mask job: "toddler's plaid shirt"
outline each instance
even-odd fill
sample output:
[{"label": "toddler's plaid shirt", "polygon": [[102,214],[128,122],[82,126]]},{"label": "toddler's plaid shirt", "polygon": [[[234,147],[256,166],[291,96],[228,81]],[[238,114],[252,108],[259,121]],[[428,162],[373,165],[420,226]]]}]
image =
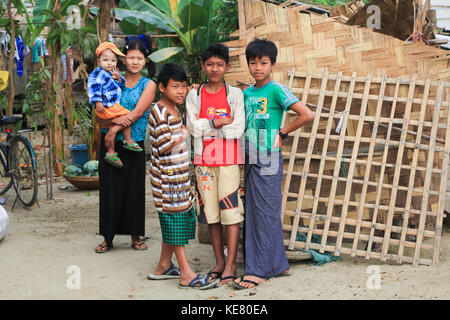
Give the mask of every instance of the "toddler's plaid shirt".
[{"label": "toddler's plaid shirt", "polygon": [[101,102],[106,107],[112,107],[115,103],[120,103],[121,95],[121,87],[125,86],[125,81],[124,77],[120,75],[122,81],[121,83],[115,79],[110,78],[112,77],[111,73],[104,70],[100,67],[98,67],[89,75],[87,84],[88,90],[88,95],[90,103],[95,105],[95,102]]}]

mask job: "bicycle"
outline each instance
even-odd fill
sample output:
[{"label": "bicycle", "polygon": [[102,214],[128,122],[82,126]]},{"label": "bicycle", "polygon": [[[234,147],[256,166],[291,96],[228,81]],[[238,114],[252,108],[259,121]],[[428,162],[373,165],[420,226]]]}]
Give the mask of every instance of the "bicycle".
[{"label": "bicycle", "polygon": [[37,166],[35,153],[28,139],[19,133],[27,131],[25,130],[16,132],[10,127],[22,118],[15,116],[5,116],[0,119],[0,132],[6,133],[6,138],[5,142],[0,142],[0,195],[5,194],[13,185],[17,196],[13,206],[13,208],[18,198],[25,207],[30,207],[36,202],[38,190]]}]

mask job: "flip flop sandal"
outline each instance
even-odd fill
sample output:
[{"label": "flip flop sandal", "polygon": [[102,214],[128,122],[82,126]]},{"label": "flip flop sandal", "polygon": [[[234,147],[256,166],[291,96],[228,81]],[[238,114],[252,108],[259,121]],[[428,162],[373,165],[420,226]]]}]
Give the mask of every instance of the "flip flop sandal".
[{"label": "flip flop sandal", "polygon": [[106,155],[104,158],[104,160],[115,167],[120,168],[124,167],[123,166],[123,164],[119,157],[118,158],[117,153],[112,154],[106,153]]},{"label": "flip flop sandal", "polygon": [[172,262],[170,262],[170,266],[169,267],[166,271],[159,275],[153,274],[148,274],[147,277],[150,280],[162,280],[171,279],[180,278],[180,272],[179,268],[174,266]]},{"label": "flip flop sandal", "polygon": [[123,139],[123,147],[128,150],[136,152],[142,152],[143,150],[137,143],[129,144],[125,141]]},{"label": "flip flop sandal", "polygon": [[179,288],[183,289],[187,288],[191,288],[201,290],[203,290],[215,287],[218,280],[219,279],[214,279],[212,282],[208,283],[208,281],[209,277],[206,275],[202,275],[198,274],[188,285],[182,285],[180,282],[178,285]]},{"label": "flip flop sandal", "polygon": [[242,282],[249,283],[254,285],[254,287],[245,287],[241,285],[240,284],[233,281],[233,285],[234,289],[239,290],[252,289],[258,286],[261,283],[254,282],[256,281],[244,279],[244,277],[243,275],[240,282]]},{"label": "flip flop sandal", "polygon": [[207,274],[208,277],[212,279],[220,279],[220,278],[222,274],[221,272],[213,271],[209,271]]},{"label": "flip flop sandal", "polygon": [[[112,248],[113,248],[113,246],[103,245],[104,244],[99,244],[98,247],[102,248],[100,249],[95,248],[95,252],[98,253],[104,253],[108,251]],[[106,249],[106,250],[103,249],[107,248]]]},{"label": "flip flop sandal", "polygon": [[220,276],[220,281],[222,285],[225,285],[230,283],[232,282],[225,283],[227,284],[222,284],[222,281],[230,279],[234,280],[237,279],[237,276],[228,276],[224,277]]},{"label": "flip flop sandal", "polygon": [[148,248],[148,246],[142,247],[142,246],[146,244],[142,242],[140,242],[138,243],[131,244],[131,247],[136,250],[147,250]]}]

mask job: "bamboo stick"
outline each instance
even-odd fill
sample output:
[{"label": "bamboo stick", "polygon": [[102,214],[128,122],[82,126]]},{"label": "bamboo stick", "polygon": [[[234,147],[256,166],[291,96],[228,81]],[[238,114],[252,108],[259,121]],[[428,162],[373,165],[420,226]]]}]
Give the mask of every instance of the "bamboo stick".
[{"label": "bamboo stick", "polygon": [[[436,136],[437,131],[437,127],[432,127],[430,147],[427,160],[427,169],[425,177],[424,194],[422,200],[421,211],[419,225],[419,231],[417,239],[417,244],[416,249],[414,255],[413,265],[418,265],[420,256],[420,247],[422,243],[423,239],[423,234],[425,226],[426,216],[425,212],[426,212],[428,205],[429,192],[431,184],[431,171],[433,164],[435,153],[435,141],[433,140]],[[438,87],[438,89],[435,108],[434,107],[433,123],[438,123],[440,115],[439,113],[444,87],[444,83],[445,82],[441,81]]]},{"label": "bamboo stick", "polygon": [[382,101],[381,97],[383,96],[385,91],[386,85],[387,76],[385,76],[380,89],[380,98],[377,105],[375,118],[376,118],[373,129],[371,139],[372,140],[369,147],[369,152],[365,172],[363,188],[361,194],[360,204],[358,212],[358,222],[356,226],[355,234],[355,238],[352,247],[352,256],[355,256],[359,237],[364,208],[362,204],[365,202],[371,168],[372,159],[375,147],[375,140],[377,135],[378,127],[379,123],[378,122],[381,112],[382,106]]},{"label": "bamboo stick", "polygon": [[[356,163],[356,159],[359,147],[364,122],[363,120],[366,114],[368,103],[368,96],[370,91],[371,85],[371,75],[368,75],[366,85],[365,84],[364,96],[362,104],[360,111],[360,119],[361,119],[358,123],[357,129],[355,134],[356,138],[353,146],[353,150],[351,158],[350,167],[348,173],[348,179],[353,179]],[[340,255],[341,246],[342,242],[342,236],[344,231],[345,225],[345,221],[347,214],[348,210],[348,206],[350,199],[352,184],[347,182],[345,190],[344,202],[341,214],[341,220],[339,226],[338,236],[336,242],[336,246],[335,250],[334,255]]]},{"label": "bamboo stick", "polygon": [[[435,242],[433,256],[433,265],[437,265],[439,262],[439,253],[441,235],[445,204],[445,193],[440,191],[439,198],[439,203],[437,215],[436,219],[435,236]],[[447,125],[445,151],[443,154],[442,169],[441,179],[440,190],[446,190],[447,181],[448,177],[449,155],[450,147],[450,107],[447,111],[449,115],[447,118]],[[447,101],[450,101],[450,94],[447,93]]]},{"label": "bamboo stick", "polygon": [[[386,223],[387,227],[385,231],[384,241],[382,251],[381,260],[386,262],[387,251],[388,253],[389,244],[388,240],[390,237],[394,211],[393,210],[396,201],[397,195],[398,186],[400,174],[400,167],[403,159],[405,142],[407,137],[407,130],[409,123],[409,119],[412,106],[415,87],[415,83],[416,79],[414,76],[410,84],[408,95],[408,100],[405,111],[404,117],[404,121],[401,135],[400,140],[400,144],[397,155],[396,165],[397,167],[394,173],[393,186],[392,192],[390,200],[389,209]],[[379,209],[375,208],[375,212]]]},{"label": "bamboo stick", "polygon": [[[382,165],[381,170],[379,181],[377,185],[377,194],[376,198],[375,207],[378,207],[380,201],[382,189],[383,185],[384,175],[386,164],[388,149],[389,145],[385,144],[383,155]],[[398,77],[397,81],[394,94],[394,100],[391,109],[390,117],[391,121],[389,124],[386,140],[389,141],[391,134],[393,125],[391,120],[394,118],[397,105],[397,99],[399,94],[400,84],[400,80]],[[367,246],[367,250],[366,259],[369,259],[372,245],[375,228],[373,226],[377,220],[377,215],[378,211],[374,211],[372,218],[372,225],[370,230],[370,234]]]},{"label": "bamboo stick", "polygon": [[[327,152],[329,140],[328,138],[331,131],[331,127],[333,123],[333,119],[330,117],[328,120],[327,125],[324,144],[322,150],[322,155],[321,157],[318,177],[316,183],[314,204],[313,205],[313,212],[312,216],[310,220],[306,242],[306,250],[309,250],[309,246],[311,241],[312,236],[312,232],[314,228],[315,215],[317,211],[318,203],[318,199],[320,195],[320,191],[322,183],[322,174],[324,170],[326,160],[325,159]],[[339,90],[341,83],[342,72],[340,72],[337,77],[335,85],[335,92],[336,94]],[[334,112],[337,102],[337,93],[333,98],[331,105],[330,113]]]},{"label": "bamboo stick", "polygon": [[[286,177],[283,195],[282,204],[282,216],[281,218],[284,222],[284,217],[285,207],[287,199],[287,195],[289,191],[290,181],[291,183],[292,172],[296,158],[296,154],[301,128],[295,131],[289,159],[288,170]],[[311,81],[311,77],[307,75],[305,85],[305,89],[309,88]],[[307,101],[308,97],[308,90],[305,90],[301,101]],[[293,89],[292,88],[294,77],[294,73],[292,73],[291,79],[289,83],[289,89]],[[286,113],[285,114],[286,117]]]},{"label": "bamboo stick", "polygon": [[[299,190],[298,194],[303,196],[305,189],[306,185],[307,175],[311,158],[310,156],[312,153],[315,141],[315,136],[319,124],[321,108],[323,104],[324,100],[324,95],[321,95],[319,98],[318,108],[316,112],[318,114],[314,119],[311,131],[311,135],[309,141],[308,140],[307,154],[303,168],[303,172]],[[300,215],[302,207],[302,199],[300,199],[297,204],[296,216],[294,218],[294,223],[293,221],[294,228],[291,234],[290,241],[291,239],[288,249],[291,250],[293,249],[293,245],[296,240],[297,233],[296,231],[298,227],[300,219]],[[321,89],[323,92],[326,88],[328,81],[328,73],[325,69],[323,76],[321,84]]]},{"label": "bamboo stick", "polygon": [[[414,187],[414,183],[418,158],[419,150],[417,147],[414,151],[411,167],[410,174],[409,184],[406,202],[405,211],[403,218],[403,222],[402,231],[400,239],[400,244],[398,254],[398,258],[397,262],[402,264],[403,252],[403,248],[406,237],[406,231],[408,224],[413,191]],[[420,115],[419,117],[420,121],[419,123],[422,123],[425,117],[426,106],[426,102],[428,98],[430,87],[430,81],[428,81],[425,87],[423,98],[423,102],[421,106]],[[419,145],[421,140],[421,134],[424,126],[419,124],[417,133],[416,138],[416,144]]]},{"label": "bamboo stick", "polygon": [[338,156],[338,161],[336,161],[334,171],[332,184],[330,194],[330,203],[327,209],[327,219],[325,222],[324,231],[324,235],[321,240],[320,251],[322,253],[324,252],[327,240],[327,236],[331,220],[332,215],[336,189],[340,168],[340,166],[344,144],[344,139],[347,127],[348,114],[352,103],[353,96],[353,92],[355,87],[356,77],[357,74],[354,71],[353,75],[353,79],[351,82],[348,94],[347,101],[344,114],[340,133],[340,140],[339,140],[337,156]]}]

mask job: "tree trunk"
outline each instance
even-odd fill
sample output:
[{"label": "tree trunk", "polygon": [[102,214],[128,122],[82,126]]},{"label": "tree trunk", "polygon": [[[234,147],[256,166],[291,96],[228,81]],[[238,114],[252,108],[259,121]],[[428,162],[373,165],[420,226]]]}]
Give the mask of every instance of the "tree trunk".
[{"label": "tree trunk", "polygon": [[[61,50],[61,44],[59,39],[52,49],[52,58],[51,56],[52,64],[52,83],[57,86],[55,100],[55,104],[51,106],[52,110],[53,147],[54,145],[53,156],[56,174],[61,177],[63,171],[61,162],[56,160],[64,160],[64,140],[63,138],[64,122],[63,105],[64,107],[63,94],[62,71]],[[60,15],[61,5],[60,1],[56,0],[56,4],[54,7],[54,12],[58,15]]]},{"label": "tree trunk", "polygon": [[15,39],[16,38],[14,18],[13,19],[11,9],[12,1],[8,1],[8,14],[11,26],[11,51],[9,57],[8,63],[9,79],[9,89],[8,102],[6,110],[6,115],[10,117],[13,113],[13,106],[15,94],[13,71],[14,56],[16,48],[16,44]]},{"label": "tree trunk", "polygon": [[67,123],[68,131],[69,135],[72,135],[75,122],[75,118],[74,118],[72,106],[74,106],[73,96],[72,91],[72,84],[69,82],[65,82],[64,85],[65,89],[64,102],[65,109],[67,117]]},{"label": "tree trunk", "polygon": [[[97,22],[99,43],[106,42],[104,41],[109,41],[109,35],[111,19],[111,10],[113,6],[112,0],[104,0],[106,1],[101,1],[97,18]],[[97,155],[99,151],[100,141],[99,143],[100,132],[101,134],[100,128],[97,121],[95,124],[93,123],[94,128],[93,137],[92,150],[89,156],[93,159],[98,159]]]},{"label": "tree trunk", "polygon": [[109,41],[110,22],[111,20],[111,10],[113,6],[112,0],[104,0],[106,1],[101,1],[98,14],[99,36],[99,40],[100,44],[102,42]]}]

